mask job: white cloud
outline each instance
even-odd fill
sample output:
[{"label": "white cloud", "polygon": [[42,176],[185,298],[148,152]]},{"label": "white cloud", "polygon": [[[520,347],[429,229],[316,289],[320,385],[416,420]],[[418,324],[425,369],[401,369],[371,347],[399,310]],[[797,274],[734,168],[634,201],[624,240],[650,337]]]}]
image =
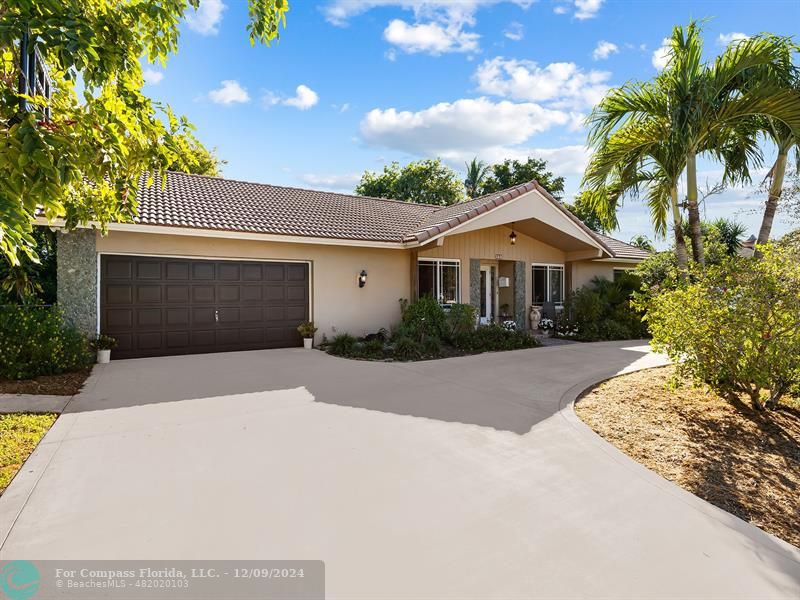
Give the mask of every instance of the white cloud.
[{"label": "white cloud", "polygon": [[200,0],[200,4],[197,10],[190,10],[186,15],[186,20],[189,28],[203,35],[214,35],[218,33],[218,27],[222,19],[223,11],[228,7],[220,0]]},{"label": "white cloud", "polygon": [[463,24],[458,23],[438,23],[434,22],[411,24],[399,19],[393,19],[384,31],[384,37],[386,41],[409,53],[425,52],[434,55],[451,52],[474,52],[478,50],[479,34],[462,31]]},{"label": "white cloud", "polygon": [[575,0],[576,11],[574,15],[577,19],[582,20],[594,18],[602,5],[604,0]]},{"label": "white cloud", "polygon": [[522,24],[518,22],[511,22],[507,28],[504,32],[505,37],[513,41],[521,41],[524,37],[524,28]]},{"label": "white cloud", "polygon": [[297,86],[295,96],[281,101],[284,105],[293,107],[303,111],[309,109],[318,103],[319,97],[317,93],[306,85],[301,84]]},{"label": "white cloud", "polygon": [[347,193],[352,193],[357,184],[360,182],[361,176],[355,173],[349,174],[339,174],[325,175],[310,173],[302,175],[302,182],[315,188]]},{"label": "white cloud", "polygon": [[750,36],[740,32],[733,32],[725,34],[720,34],[718,37],[718,43],[722,46],[727,46],[734,42],[738,42],[744,40],[749,39]]},{"label": "white cloud", "polygon": [[472,99],[460,99],[451,103],[443,102],[418,112],[376,109],[370,111],[361,122],[360,129],[362,139],[370,145],[387,147],[418,155],[452,157],[463,151],[475,153],[491,147],[517,145],[526,141],[532,136],[556,126],[568,125],[571,117],[565,112],[546,108],[534,103],[515,103],[508,101],[495,102],[486,98]]},{"label": "white cloud", "polygon": [[[271,91],[265,92],[262,97],[262,105],[267,108],[277,105],[289,106],[304,111],[309,109],[317,104],[319,100],[318,94],[308,86],[301,84],[296,87],[295,95],[290,97],[286,97],[278,95]],[[344,104],[339,111],[343,112],[349,108],[349,104]]]},{"label": "white cloud", "polygon": [[658,70],[663,70],[667,65],[670,59],[671,43],[672,43],[670,38],[664,38],[660,47],[655,50],[652,55],[651,61],[654,67]]},{"label": "white cloud", "polygon": [[553,9],[553,13],[561,15],[562,14],[566,14],[569,10],[567,6],[558,4],[560,5],[556,5]]},{"label": "white cloud", "polygon": [[481,64],[476,71],[474,77],[478,84],[478,89],[487,94],[510,97],[519,100],[550,103],[553,107],[579,109],[593,106],[603,98],[609,87],[608,80],[611,74],[606,71],[584,71],[573,63],[552,63],[543,68],[533,61],[507,59],[496,57]]},{"label": "white cloud", "polygon": [[616,44],[603,40],[599,41],[592,54],[594,61],[607,59],[610,55],[619,53],[619,49]]},{"label": "white cloud", "polygon": [[467,29],[476,25],[475,15],[479,8],[507,2],[526,8],[536,0],[331,0],[323,9],[326,19],[331,23],[338,26],[346,26],[349,19],[377,7],[387,7],[392,6],[413,12],[414,18],[413,22],[401,19],[393,19],[384,30],[384,37],[388,42],[409,53],[426,52],[435,55],[451,52],[478,52],[480,35]]},{"label": "white cloud", "polygon": [[146,85],[156,85],[162,81],[164,77],[164,73],[150,68],[147,68],[142,71],[143,78]]},{"label": "white cloud", "polygon": [[208,96],[211,101],[218,104],[228,105],[236,103],[246,103],[250,101],[250,97],[246,89],[241,86],[236,80],[222,80],[220,88],[210,91]]}]

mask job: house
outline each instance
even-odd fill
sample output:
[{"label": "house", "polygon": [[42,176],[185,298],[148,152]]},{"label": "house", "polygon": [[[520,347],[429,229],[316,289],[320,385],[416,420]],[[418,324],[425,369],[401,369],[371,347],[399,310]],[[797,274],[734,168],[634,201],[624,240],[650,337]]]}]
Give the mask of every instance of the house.
[{"label": "house", "polygon": [[58,234],[58,299],[69,320],[88,334],[102,332],[118,339],[117,358],[296,346],[301,343],[295,327],[304,320],[313,320],[319,328],[318,337],[346,332],[359,336],[399,322],[401,300],[431,294],[444,304],[462,302],[476,305],[483,323],[509,318],[526,329],[531,305],[559,306],[568,290],[581,287],[597,275],[612,279],[615,269],[630,269],[647,256],[647,252],[589,230],[535,181],[452,206],[442,207],[169,172],[163,185],[141,186],[138,193],[139,215],[134,223],[110,223],[106,236],[89,227]]}]

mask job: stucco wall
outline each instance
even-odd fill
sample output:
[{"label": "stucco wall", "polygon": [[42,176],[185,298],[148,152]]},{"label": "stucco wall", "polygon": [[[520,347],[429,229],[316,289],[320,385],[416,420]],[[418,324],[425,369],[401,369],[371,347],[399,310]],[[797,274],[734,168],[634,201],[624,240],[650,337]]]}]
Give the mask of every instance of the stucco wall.
[{"label": "stucco wall", "polygon": [[97,332],[97,263],[95,245],[95,230],[85,229],[68,232],[59,231],[56,237],[57,251],[57,301],[64,313],[66,320],[83,333],[93,337]]},{"label": "stucco wall", "polygon": [[626,269],[631,269],[637,265],[629,263],[619,263],[591,261],[579,261],[572,264],[572,283],[573,289],[577,290],[586,285],[590,284],[594,277],[602,277],[609,280],[613,280],[613,272],[615,268]]},{"label": "stucco wall", "polygon": [[[328,336],[346,332],[355,335],[362,335],[395,325],[400,319],[399,299],[410,296],[410,252],[400,250],[269,242],[175,235],[112,231],[105,237],[98,235],[96,243],[97,251],[103,253],[120,253],[263,260],[302,260],[311,262],[312,299],[311,316],[318,327],[317,340],[324,334]],[[357,277],[363,268],[369,274],[365,288],[358,288]]]}]

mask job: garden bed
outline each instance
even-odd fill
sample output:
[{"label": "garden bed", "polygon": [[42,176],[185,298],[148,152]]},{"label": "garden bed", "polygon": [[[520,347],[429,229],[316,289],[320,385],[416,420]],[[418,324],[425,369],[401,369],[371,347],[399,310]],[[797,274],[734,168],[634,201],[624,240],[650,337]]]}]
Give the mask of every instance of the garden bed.
[{"label": "garden bed", "polygon": [[636,461],[709,502],[800,548],[800,531],[797,527],[797,502],[800,485],[800,399],[786,398],[777,410],[757,413],[744,398],[740,404],[733,404],[707,389],[684,383],[673,389],[669,384],[674,373],[674,367],[664,367],[616,377],[595,387],[576,404],[577,415],[596,432]]},{"label": "garden bed", "polygon": [[18,413],[0,414],[0,496],[4,492],[16,473],[35,448],[41,439],[54,423],[58,415],[54,413],[40,414]]},{"label": "garden bed", "polygon": [[0,379],[0,393],[11,394],[56,395],[72,396],[78,393],[89,376],[91,369],[84,369],[78,371],[53,375],[43,375],[31,379],[15,380],[6,380]]}]

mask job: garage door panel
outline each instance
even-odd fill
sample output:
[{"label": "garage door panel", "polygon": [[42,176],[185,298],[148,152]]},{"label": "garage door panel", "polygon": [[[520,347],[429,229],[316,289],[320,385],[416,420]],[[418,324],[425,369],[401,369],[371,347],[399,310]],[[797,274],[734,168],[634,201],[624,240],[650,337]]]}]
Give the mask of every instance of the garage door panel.
[{"label": "garage door panel", "polygon": [[129,305],[133,303],[133,289],[131,285],[127,284],[123,284],[119,285],[115,284],[111,284],[107,286],[105,294],[105,300],[106,304],[116,304]]},{"label": "garage door panel", "polygon": [[295,346],[303,344],[295,327],[308,318],[309,269],[307,264],[286,263],[181,259],[151,257],[102,255],[101,260],[101,331],[116,338],[118,343],[113,355],[118,358]]},{"label": "garage door panel", "polygon": [[192,287],[192,301],[195,303],[213,303],[215,300],[215,287],[212,285],[196,285]]}]

